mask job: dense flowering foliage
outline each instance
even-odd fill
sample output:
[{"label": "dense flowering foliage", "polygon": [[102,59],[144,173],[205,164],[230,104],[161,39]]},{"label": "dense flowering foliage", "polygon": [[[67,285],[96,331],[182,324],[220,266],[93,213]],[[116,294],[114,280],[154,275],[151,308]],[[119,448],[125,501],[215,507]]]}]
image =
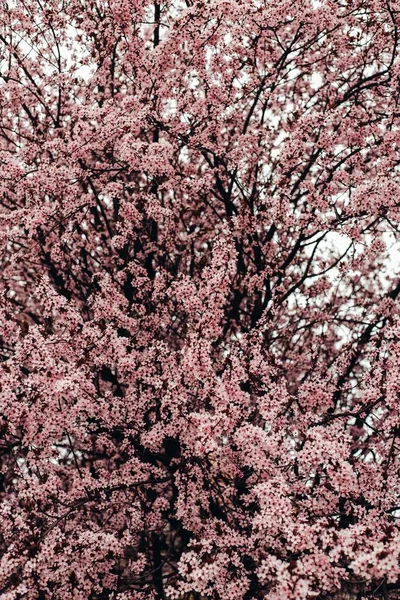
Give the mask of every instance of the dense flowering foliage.
[{"label": "dense flowering foliage", "polygon": [[230,600],[251,599],[284,600],[389,597],[400,587],[400,267],[396,245],[400,220],[400,63],[398,53],[400,13],[399,0],[167,0],[157,5],[143,0],[2,0],[0,9],[0,599],[4,600]]}]

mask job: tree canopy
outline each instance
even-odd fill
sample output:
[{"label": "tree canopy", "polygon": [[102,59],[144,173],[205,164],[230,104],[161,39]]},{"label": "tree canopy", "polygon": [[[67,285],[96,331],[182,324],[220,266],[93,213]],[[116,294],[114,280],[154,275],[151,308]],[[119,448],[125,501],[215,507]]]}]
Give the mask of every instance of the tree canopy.
[{"label": "tree canopy", "polygon": [[168,0],[156,4],[143,0],[2,0],[0,10],[0,598],[6,600],[242,600],[330,600],[343,593],[355,598],[388,598],[400,588],[400,263],[398,256],[400,209],[400,121],[399,2],[395,0]]}]

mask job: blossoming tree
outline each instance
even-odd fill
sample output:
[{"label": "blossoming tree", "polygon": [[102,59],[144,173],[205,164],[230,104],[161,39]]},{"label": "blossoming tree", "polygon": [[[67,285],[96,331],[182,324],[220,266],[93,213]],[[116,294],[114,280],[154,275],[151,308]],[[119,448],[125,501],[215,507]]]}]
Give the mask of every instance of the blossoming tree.
[{"label": "blossoming tree", "polygon": [[398,55],[400,4],[397,0],[169,0],[155,4],[140,0],[3,0],[0,7],[0,451],[0,598],[6,600],[164,600],[285,600],[394,597],[400,586],[400,272],[396,251],[400,214],[400,64]]}]

